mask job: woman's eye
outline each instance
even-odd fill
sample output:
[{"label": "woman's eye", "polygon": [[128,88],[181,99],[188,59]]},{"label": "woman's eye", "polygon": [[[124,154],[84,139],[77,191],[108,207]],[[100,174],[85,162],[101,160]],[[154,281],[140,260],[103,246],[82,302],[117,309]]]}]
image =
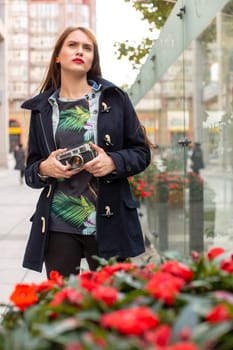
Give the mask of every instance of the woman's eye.
[{"label": "woman's eye", "polygon": [[88,51],[92,51],[92,47],[90,46],[85,46],[84,49]]}]

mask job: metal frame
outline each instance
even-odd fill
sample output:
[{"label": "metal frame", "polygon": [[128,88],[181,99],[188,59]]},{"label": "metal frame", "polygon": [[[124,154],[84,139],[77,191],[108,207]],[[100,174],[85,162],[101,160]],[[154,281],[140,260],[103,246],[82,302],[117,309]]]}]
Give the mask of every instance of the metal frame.
[{"label": "metal frame", "polygon": [[179,56],[190,44],[208,25],[229,0],[211,0],[211,5],[209,0],[178,0],[172,11],[161,32],[159,37],[155,42],[147,58],[134,82],[128,92],[134,105],[136,105],[162,76],[175,61]]}]

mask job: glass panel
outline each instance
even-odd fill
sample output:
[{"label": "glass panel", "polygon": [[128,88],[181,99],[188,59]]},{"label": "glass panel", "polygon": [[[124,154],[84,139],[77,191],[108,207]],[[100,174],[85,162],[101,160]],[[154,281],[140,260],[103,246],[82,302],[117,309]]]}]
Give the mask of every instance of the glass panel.
[{"label": "glass panel", "polygon": [[[152,152],[152,163],[144,173],[137,176],[139,180],[139,195],[144,198],[140,199],[141,203],[140,209],[144,233],[148,240],[154,244],[160,251],[171,250],[179,250],[183,252],[187,252],[188,246],[186,223],[187,211],[185,200],[187,196],[186,179],[187,181],[186,169],[190,132],[189,126],[191,117],[188,109],[190,104],[189,99],[186,95],[184,78],[190,70],[190,64],[185,64],[190,58],[190,54],[188,50],[185,56],[183,54],[176,62],[153,88],[145,98],[145,107],[151,105],[153,110],[145,112],[142,104],[136,108],[151,140],[157,146]],[[154,109],[152,101],[154,101]]]},{"label": "glass panel", "polygon": [[[147,243],[154,245],[159,251],[174,250],[189,254],[192,250],[203,251],[214,245],[222,246],[228,248],[233,240],[233,222],[232,218],[233,208],[233,112],[232,108],[233,84],[233,1],[231,0],[207,27],[199,37],[195,39],[137,106],[138,115],[145,126],[149,137],[157,146],[153,151],[152,163],[146,171],[131,179],[132,189],[141,203],[140,210],[142,224]],[[187,28],[187,22],[183,28]]]},{"label": "glass panel", "polygon": [[233,204],[233,184],[232,180],[233,164],[233,145],[232,141],[233,123],[232,102],[233,78],[233,1],[229,1],[222,11],[196,41],[193,46],[194,50],[194,63],[199,70],[199,74],[196,79],[193,79],[192,83],[197,93],[203,98],[194,100],[194,104],[196,105],[194,117],[193,132],[194,139],[202,142],[202,147],[204,155],[205,167],[201,171],[201,177],[204,182],[204,197],[203,230],[205,246],[207,248],[211,245],[216,245],[230,248],[233,236],[232,206]]}]

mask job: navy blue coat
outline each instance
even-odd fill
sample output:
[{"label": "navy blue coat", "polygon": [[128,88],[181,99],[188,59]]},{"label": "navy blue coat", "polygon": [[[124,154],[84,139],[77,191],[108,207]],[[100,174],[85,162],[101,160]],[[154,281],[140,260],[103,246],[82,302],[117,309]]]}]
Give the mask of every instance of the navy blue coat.
[{"label": "navy blue coat", "polygon": [[[97,216],[96,220],[98,249],[99,256],[107,259],[116,256],[123,258],[137,256],[145,251],[143,236],[137,212],[138,203],[132,196],[127,178],[144,170],[150,164],[150,150],[134,109],[126,93],[111,83],[101,78],[94,79],[103,86],[99,105],[97,128],[98,145],[106,151],[112,158],[116,166],[114,174],[99,178],[99,184],[97,204]],[[31,219],[32,223],[30,235],[27,244],[23,262],[24,267],[38,271],[42,271],[48,236],[48,228],[52,196],[57,180],[51,177],[45,183],[38,177],[38,170],[40,162],[48,157],[50,153],[56,149],[54,141],[52,123],[52,108],[47,99],[54,91],[46,91],[23,103],[22,108],[31,110],[31,115],[26,169],[25,178],[27,185],[33,188],[43,188],[34,213]],[[111,139],[111,145],[105,138],[106,133]],[[102,108],[106,105],[111,108]]]}]

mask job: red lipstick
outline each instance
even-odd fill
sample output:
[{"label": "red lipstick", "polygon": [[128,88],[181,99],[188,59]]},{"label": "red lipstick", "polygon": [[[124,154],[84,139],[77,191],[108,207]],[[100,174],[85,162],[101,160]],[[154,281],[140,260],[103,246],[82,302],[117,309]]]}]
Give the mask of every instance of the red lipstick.
[{"label": "red lipstick", "polygon": [[80,58],[76,58],[72,60],[74,62],[80,64],[84,63],[84,61]]}]

